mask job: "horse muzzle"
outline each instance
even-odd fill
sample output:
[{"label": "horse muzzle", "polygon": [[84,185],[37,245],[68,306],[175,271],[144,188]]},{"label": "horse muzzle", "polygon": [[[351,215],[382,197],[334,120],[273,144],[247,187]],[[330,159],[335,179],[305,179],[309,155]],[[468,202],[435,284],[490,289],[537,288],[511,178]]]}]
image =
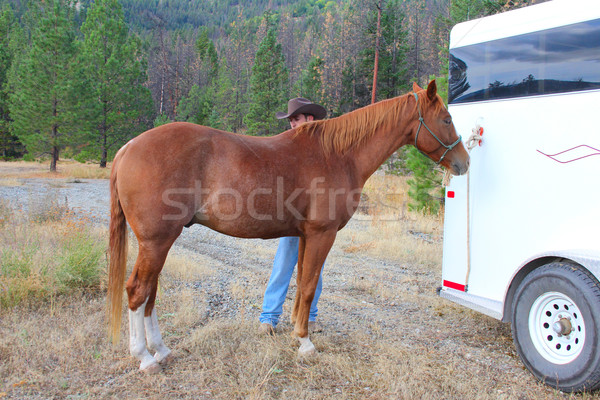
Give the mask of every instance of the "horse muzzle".
[{"label": "horse muzzle", "polygon": [[467,153],[466,159],[462,160],[456,160],[451,162],[450,166],[452,174],[457,176],[465,174],[468,170],[470,165],[470,158],[468,154]]}]

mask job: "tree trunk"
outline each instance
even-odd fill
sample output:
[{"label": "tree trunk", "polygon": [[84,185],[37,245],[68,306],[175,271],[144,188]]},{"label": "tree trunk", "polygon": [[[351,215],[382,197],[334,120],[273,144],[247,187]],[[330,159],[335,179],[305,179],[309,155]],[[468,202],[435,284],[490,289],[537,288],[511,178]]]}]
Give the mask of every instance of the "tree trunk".
[{"label": "tree trunk", "polygon": [[107,166],[107,151],[106,146],[103,146],[102,153],[102,157],[100,163],[100,168],[106,168]]},{"label": "tree trunk", "polygon": [[101,132],[100,132],[102,139],[102,154],[100,162],[100,168],[106,168],[107,164],[107,133],[108,129],[107,124],[107,105],[104,101],[103,114],[103,118],[102,125],[100,128]]},{"label": "tree trunk", "polygon": [[377,80],[378,71],[379,55],[379,49],[381,29],[381,20],[382,4],[382,0],[380,0],[377,6],[378,10],[377,26],[376,33],[375,53],[374,70],[373,78],[372,97],[372,104],[376,102]]},{"label": "tree trunk", "polygon": [[419,17],[418,12],[416,16],[415,31],[415,63],[416,75],[417,83],[421,83],[420,76],[419,52],[419,42],[420,38],[419,21]]},{"label": "tree trunk", "polygon": [[52,157],[50,167],[50,171],[52,172],[56,172],[57,168],[57,164],[59,157],[59,150],[58,146],[53,146],[52,151]]},{"label": "tree trunk", "polygon": [[[57,168],[57,164],[59,157],[59,148],[57,144],[58,142],[58,126],[53,124],[52,129],[52,139],[53,143],[52,152],[52,157],[50,167],[50,172],[56,172]],[[57,116],[57,104],[56,99],[53,104],[53,116]]]}]

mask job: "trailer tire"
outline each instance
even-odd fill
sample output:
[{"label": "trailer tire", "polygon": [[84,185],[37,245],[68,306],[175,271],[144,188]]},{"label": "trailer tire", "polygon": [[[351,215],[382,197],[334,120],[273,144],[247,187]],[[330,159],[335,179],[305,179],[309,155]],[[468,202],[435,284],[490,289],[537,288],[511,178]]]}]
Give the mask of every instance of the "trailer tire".
[{"label": "trailer tire", "polygon": [[518,287],[513,304],[512,321],[512,335],[518,353],[523,362],[536,378],[552,387],[566,392],[591,391],[600,387],[600,284],[594,276],[581,266],[566,262],[552,262],[532,271]]}]

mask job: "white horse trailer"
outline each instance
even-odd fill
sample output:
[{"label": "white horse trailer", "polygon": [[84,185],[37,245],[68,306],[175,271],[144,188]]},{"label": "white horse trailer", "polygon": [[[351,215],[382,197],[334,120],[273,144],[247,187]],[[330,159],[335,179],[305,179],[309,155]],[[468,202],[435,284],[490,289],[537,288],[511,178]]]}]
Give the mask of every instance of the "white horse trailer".
[{"label": "white horse trailer", "polygon": [[449,110],[457,130],[464,138],[473,130],[483,132],[481,143],[471,151],[471,166],[468,175],[453,177],[446,192],[441,296],[511,324],[514,341],[522,361],[537,378],[563,391],[595,390],[600,386],[600,0],[555,0],[455,25],[450,36]]}]

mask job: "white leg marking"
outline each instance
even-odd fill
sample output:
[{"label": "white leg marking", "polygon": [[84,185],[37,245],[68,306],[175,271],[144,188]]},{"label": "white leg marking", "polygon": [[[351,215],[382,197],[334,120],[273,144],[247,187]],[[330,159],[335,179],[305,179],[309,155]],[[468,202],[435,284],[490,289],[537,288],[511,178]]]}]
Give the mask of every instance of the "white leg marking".
[{"label": "white leg marking", "polygon": [[152,357],[146,348],[144,320],[144,313],[147,300],[135,311],[129,310],[130,334],[130,354],[140,361],[140,370],[144,370],[157,363],[156,359]]},{"label": "white leg marking", "polygon": [[157,315],[155,307],[152,312],[150,317],[145,317],[144,320],[147,343],[150,350],[155,352],[154,357],[156,361],[160,362],[164,360],[171,352],[171,350],[165,346],[159,329]]},{"label": "white leg marking", "polygon": [[316,349],[312,342],[310,340],[308,336],[304,338],[298,337],[298,339],[300,343],[300,347],[298,351],[299,355],[302,356],[308,356],[312,355],[316,353]]}]

